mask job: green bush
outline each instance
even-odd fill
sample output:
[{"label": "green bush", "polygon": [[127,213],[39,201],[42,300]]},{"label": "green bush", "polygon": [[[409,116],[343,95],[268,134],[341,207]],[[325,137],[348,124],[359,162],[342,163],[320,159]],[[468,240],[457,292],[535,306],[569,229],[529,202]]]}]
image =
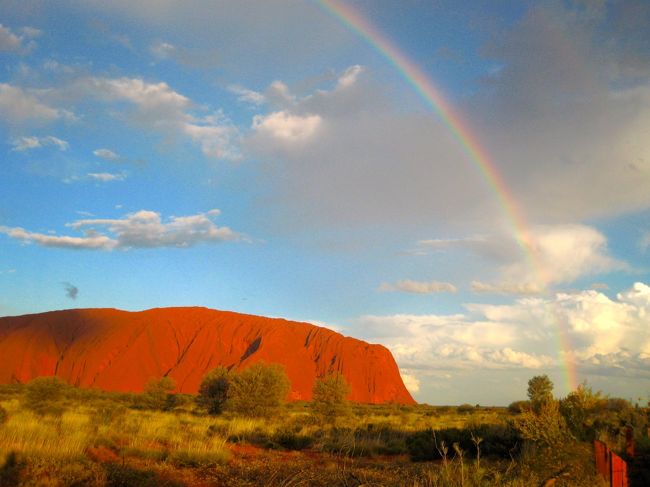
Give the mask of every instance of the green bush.
[{"label": "green bush", "polygon": [[25,388],[25,393],[23,397],[23,405],[28,409],[38,414],[43,415],[60,416],[64,411],[63,401],[73,388],[57,377],[53,376],[51,377],[38,377],[29,382]]},{"label": "green bush", "polygon": [[324,421],[330,423],[334,423],[340,417],[349,414],[350,409],[347,397],[350,393],[350,387],[343,376],[339,374],[332,374],[316,380],[312,392],[312,413]]},{"label": "green bush", "polygon": [[216,415],[221,414],[228,398],[228,394],[230,387],[230,382],[228,370],[221,366],[208,373],[203,379],[200,385],[196,401],[199,406],[205,408],[209,414]]},{"label": "green bush", "polygon": [[227,408],[239,414],[256,417],[269,416],[273,415],[284,402],[290,389],[290,382],[283,367],[277,364],[267,365],[261,362],[252,365],[244,370],[231,374],[229,393]]},{"label": "green bush", "polygon": [[153,378],[149,379],[144,388],[144,391],[141,397],[142,405],[148,409],[166,411],[172,410],[176,404],[175,394],[171,393],[176,387],[175,380],[166,376],[159,379]]}]

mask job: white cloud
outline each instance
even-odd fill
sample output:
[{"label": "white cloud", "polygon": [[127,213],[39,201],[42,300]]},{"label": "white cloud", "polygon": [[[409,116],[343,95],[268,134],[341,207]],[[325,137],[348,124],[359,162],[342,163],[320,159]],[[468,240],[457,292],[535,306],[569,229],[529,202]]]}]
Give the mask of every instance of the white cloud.
[{"label": "white cloud", "polygon": [[176,47],[171,44],[167,42],[161,41],[156,41],[150,46],[150,50],[153,55],[157,58],[161,60],[167,59],[173,56],[176,52]]},{"label": "white cloud", "polygon": [[[35,243],[42,246],[75,249],[97,249],[102,250],[167,247],[186,248],[202,243],[216,243],[228,241],[242,241],[246,238],[227,227],[219,227],[211,220],[220,214],[219,209],[193,215],[169,218],[168,222],[163,222],[159,213],[145,210],[132,213],[118,219],[81,219],[66,225],[67,227],[84,232],[82,237],[49,235],[35,232],[31,232],[19,227],[0,226],[0,232],[26,243]],[[95,230],[102,227],[103,231]]]},{"label": "white cloud", "polygon": [[117,160],[121,157],[119,155],[111,150],[105,148],[101,148],[93,151],[93,154],[96,156],[106,160],[113,161]]},{"label": "white cloud", "polygon": [[418,241],[417,251],[447,251],[458,250],[469,251],[487,260],[500,265],[499,277],[494,283],[475,279],[471,284],[472,291],[479,293],[512,294],[522,295],[543,293],[548,287],[560,284],[567,284],[585,276],[604,274],[611,272],[629,270],[629,265],[609,255],[606,237],[595,228],[581,224],[566,224],[564,225],[542,225],[532,226],[527,233],[526,247],[522,249],[512,235],[500,234],[451,239],[430,239]]},{"label": "white cloud", "polygon": [[393,292],[397,291],[409,293],[424,294],[438,293],[442,292],[457,293],[457,288],[453,284],[445,282],[431,281],[426,282],[410,280],[406,279],[407,280],[400,280],[394,284],[382,283],[379,288],[380,291],[389,292]]},{"label": "white cloud", "polygon": [[239,131],[221,112],[199,117],[192,115],[191,110],[195,106],[190,99],[173,90],[165,83],[148,83],[141,79],[124,77],[119,79],[91,78],[83,83],[92,94],[107,101],[130,101],[135,107],[135,112],[131,114],[133,119],[146,127],[169,136],[185,135],[200,146],[202,151],[206,156],[235,161],[241,157],[237,146]]},{"label": "white cloud", "polygon": [[41,35],[41,31],[31,27],[23,27],[18,35],[14,33],[11,29],[0,24],[0,52],[12,52],[24,54],[29,53],[36,45],[32,39]]},{"label": "white cloud", "polygon": [[0,51],[18,51],[21,47],[21,39],[16,35],[7,27],[0,24]]},{"label": "white cloud", "polygon": [[639,317],[644,317],[650,306],[650,287],[641,282],[637,282],[629,289],[623,292],[617,294],[617,299],[622,302],[631,304],[635,306],[639,307],[639,312],[643,315]]},{"label": "white cloud", "polygon": [[380,342],[390,348],[400,366],[419,371],[438,369],[447,370],[480,367],[485,368],[509,368],[521,366],[535,368],[555,363],[549,355],[514,348],[524,345],[520,339],[517,327],[511,323],[494,321],[463,315],[413,315],[403,314],[388,316],[362,316],[356,322],[369,340]]},{"label": "white cloud", "polygon": [[237,143],[239,139],[239,130],[233,125],[219,112],[213,116],[205,117],[197,123],[185,123],[182,130],[196,143],[200,145],[203,153],[207,156],[222,159],[234,161],[241,158],[241,154]]},{"label": "white cloud", "polygon": [[[251,133],[247,140],[251,149],[256,152],[270,152],[284,159],[288,155],[295,158],[295,148],[304,148],[307,141],[313,142],[317,134],[323,130],[325,122],[332,112],[340,104],[349,106],[358,96],[353,88],[363,70],[361,66],[355,65],[348,68],[338,76],[336,83],[331,89],[317,89],[305,95],[294,94],[287,84],[279,80],[273,81],[263,94],[236,86],[229,88],[234,92],[240,94],[240,99],[259,105],[266,103],[272,107],[272,111],[254,115],[251,126]],[[292,151],[293,155],[283,154]]]},{"label": "white cloud", "polygon": [[53,136],[37,137],[39,136],[22,136],[12,140],[13,149],[11,150],[20,152],[47,146],[52,146],[56,147],[60,150],[67,150],[69,146],[68,142]]},{"label": "white cloud", "polygon": [[279,205],[279,213],[286,211],[286,221],[316,226],[379,222],[383,225],[401,225],[416,222],[437,223],[437,215],[449,222],[450,215],[465,212],[484,196],[478,178],[467,176],[467,164],[456,143],[449,138],[445,128],[432,115],[395,108],[382,87],[361,75],[362,69],[353,66],[338,76],[333,87],[328,90],[316,89],[304,96],[294,94],[284,82],[276,81],[264,93],[271,111],[254,116],[251,133],[244,141],[244,147],[256,158],[280,161],[266,178],[267,184],[274,186],[274,193],[268,201]]},{"label": "white cloud", "polygon": [[32,242],[42,246],[75,249],[96,249],[109,250],[115,247],[115,241],[108,237],[103,235],[87,235],[82,237],[56,236],[49,235],[36,232],[31,232],[19,227],[12,227],[0,226],[0,232],[5,234],[12,238],[28,243]]},{"label": "white cloud", "polygon": [[476,293],[501,294],[526,295],[531,295],[543,293],[545,289],[543,286],[533,282],[524,282],[520,283],[508,282],[486,283],[479,281],[472,281],[471,286],[472,291]]},{"label": "white cloud", "polygon": [[336,89],[344,89],[349,87],[355,84],[359,76],[363,72],[363,67],[359,65],[353,65],[345,70],[342,75],[338,78],[337,83]]},{"label": "white cloud", "polygon": [[564,350],[558,350],[558,343],[570,344],[579,369],[598,375],[624,374],[641,377],[650,376],[650,331],[647,326],[650,315],[650,286],[636,282],[631,288],[620,293],[613,299],[593,290],[557,294],[547,298],[521,298],[511,304],[497,305],[475,304],[466,306],[468,313],[453,315],[418,315],[362,316],[355,321],[365,338],[385,345],[391,349],[399,365],[418,375],[434,370],[471,369],[478,367],[489,369],[548,368],[564,367]]},{"label": "white cloud", "polygon": [[264,104],[266,100],[265,96],[261,93],[243,87],[238,85],[230,85],[227,89],[238,96],[238,100],[244,102],[257,106]]},{"label": "white cloud", "polygon": [[357,95],[351,89],[357,82],[364,69],[361,65],[353,65],[344,70],[338,77],[335,86],[329,89],[318,89],[303,96],[295,95],[283,81],[276,80],[271,83],[263,94],[234,85],[229,88],[232,92],[240,95],[240,100],[260,105],[266,102],[275,107],[291,112],[296,109],[300,109],[300,113],[312,111],[326,111],[328,105],[336,104],[338,98],[344,99]]},{"label": "white cloud", "polygon": [[271,113],[267,115],[256,115],[253,119],[252,128],[259,134],[286,142],[301,142],[306,140],[313,136],[322,123],[322,118],[318,115],[311,114],[303,115],[298,115],[292,114],[286,111],[280,111]]},{"label": "white cloud", "polygon": [[5,83],[0,83],[0,111],[3,119],[7,122],[20,123],[28,121],[34,121],[49,122],[58,119],[65,119],[72,120],[76,117],[69,111],[55,108],[39,100],[37,92],[10,85]]},{"label": "white cloud", "polygon": [[88,173],[87,176],[92,179],[98,181],[103,182],[122,181],[127,177],[123,174],[107,173]]},{"label": "white cloud", "polygon": [[[611,257],[608,253],[606,236],[594,228],[586,225],[575,224],[571,225],[540,226],[534,227],[532,246],[533,257],[539,267],[538,273],[540,278],[545,284],[566,283],[572,282],[580,277],[627,269],[626,264]],[[505,272],[515,276],[526,276],[531,271],[524,271],[519,262]]]},{"label": "white cloud", "polygon": [[406,369],[400,369],[399,371],[404,385],[409,392],[414,393],[419,392],[420,388],[420,382],[418,378],[412,373]]},{"label": "white cloud", "polygon": [[271,101],[278,106],[292,106],[296,104],[298,100],[296,96],[292,94],[287,85],[281,81],[277,80],[272,82],[266,92],[265,98]]},{"label": "white cloud", "polygon": [[104,78],[91,78],[85,81],[88,88],[92,93],[109,101],[128,100],[138,108],[138,116],[141,121],[154,125],[169,124],[176,124],[192,118],[185,111],[189,109],[192,104],[191,100],[170,88],[168,84],[163,82],[155,83],[148,83],[141,79],[123,77],[114,79]]}]

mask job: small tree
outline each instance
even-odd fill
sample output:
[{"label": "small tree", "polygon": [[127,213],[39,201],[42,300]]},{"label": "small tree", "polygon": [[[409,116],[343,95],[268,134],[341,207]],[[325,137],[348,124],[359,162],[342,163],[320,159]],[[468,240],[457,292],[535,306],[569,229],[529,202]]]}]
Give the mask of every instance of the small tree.
[{"label": "small tree", "polygon": [[539,412],[543,404],[554,400],[552,394],[553,388],[553,384],[547,375],[543,375],[539,376],[535,376],[528,381],[528,396],[534,411]]},{"label": "small tree", "polygon": [[163,410],[171,410],[175,406],[176,400],[175,395],[171,393],[176,387],[176,382],[171,377],[165,376],[159,379],[153,378],[149,379],[144,388],[143,399],[144,406],[150,409]]},{"label": "small tree", "polygon": [[229,394],[230,382],[228,370],[224,366],[220,366],[208,373],[203,379],[200,385],[197,398],[197,404],[207,410],[210,415],[219,415],[224,409]]},{"label": "small tree", "polygon": [[227,405],[228,409],[240,414],[251,416],[269,416],[275,412],[285,400],[290,388],[290,382],[283,367],[277,364],[267,365],[261,362],[252,365],[242,371],[231,374]]},{"label": "small tree", "polygon": [[347,398],[350,392],[350,388],[344,377],[340,374],[330,374],[330,375],[317,379],[312,390],[312,409],[315,415],[330,423],[335,423],[337,418],[346,414],[349,412],[349,405]]}]

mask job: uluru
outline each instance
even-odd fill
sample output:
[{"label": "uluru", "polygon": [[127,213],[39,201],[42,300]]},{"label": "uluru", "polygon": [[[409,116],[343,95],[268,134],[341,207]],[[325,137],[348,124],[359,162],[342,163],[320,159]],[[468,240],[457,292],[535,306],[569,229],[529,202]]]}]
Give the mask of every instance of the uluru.
[{"label": "uluru", "polygon": [[404,385],[395,361],[389,350],[382,345],[370,344],[312,324],[196,307],[160,308],[134,312],[111,309],[75,309],[0,318],[0,383],[25,383],[38,376],[56,376],[75,386],[94,387],[109,391],[140,392],[149,379],[169,376],[177,382],[177,392],[196,393],[203,377],[207,372],[220,365],[237,370],[256,362],[275,363],[283,365],[291,382],[290,400],[310,400],[315,378],[334,372],[342,374],[351,387],[350,400],[362,403],[385,403],[414,404],[414,400]]}]

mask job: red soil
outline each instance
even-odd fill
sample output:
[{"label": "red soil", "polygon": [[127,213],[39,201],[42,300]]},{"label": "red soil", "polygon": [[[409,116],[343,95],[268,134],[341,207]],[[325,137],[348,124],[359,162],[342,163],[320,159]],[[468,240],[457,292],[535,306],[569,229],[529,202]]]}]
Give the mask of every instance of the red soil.
[{"label": "red soil", "polygon": [[83,309],[59,311],[30,315],[0,318],[0,383],[27,382],[35,377],[55,375],[74,385],[116,391],[141,391],[148,379],[168,375],[177,381],[177,392],[196,393],[202,378],[208,371],[220,365],[240,370],[255,362],[278,363],[284,366],[291,382],[290,400],[309,400],[316,377],[335,371],[341,373],[351,386],[350,400],[365,403],[393,402],[412,405],[414,401],[404,385],[390,351],[381,345],[374,345],[310,324],[200,308],[156,308],[140,312],[128,312],[112,309]]}]

